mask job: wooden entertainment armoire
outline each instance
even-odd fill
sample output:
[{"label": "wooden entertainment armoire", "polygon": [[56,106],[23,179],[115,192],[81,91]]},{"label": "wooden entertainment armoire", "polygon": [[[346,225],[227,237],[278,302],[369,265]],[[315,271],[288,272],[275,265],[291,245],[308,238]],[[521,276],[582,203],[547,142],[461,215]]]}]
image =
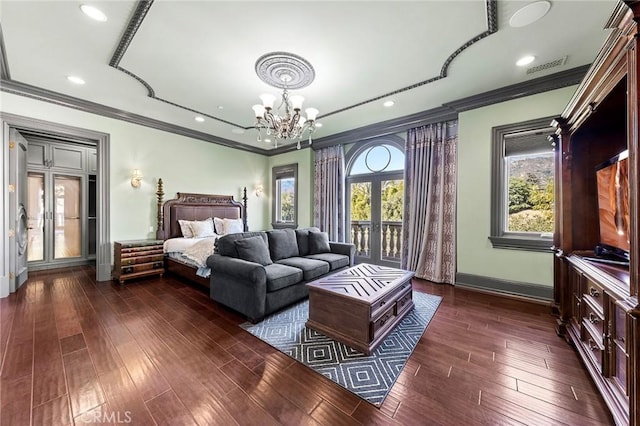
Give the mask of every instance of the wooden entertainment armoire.
[{"label": "wooden entertainment armoire", "polygon": [[[554,297],[559,316],[557,332],[575,347],[612,413],[616,424],[640,424],[640,310],[638,306],[640,238],[638,183],[640,166],[639,157],[640,110],[639,105],[640,61],[640,45],[637,32],[640,19],[640,1],[625,1],[618,4],[607,25],[611,33],[561,117],[557,119],[556,204],[556,231],[554,241]],[[595,168],[625,149],[629,149],[629,265],[611,264],[590,260],[599,241],[598,203]]]}]

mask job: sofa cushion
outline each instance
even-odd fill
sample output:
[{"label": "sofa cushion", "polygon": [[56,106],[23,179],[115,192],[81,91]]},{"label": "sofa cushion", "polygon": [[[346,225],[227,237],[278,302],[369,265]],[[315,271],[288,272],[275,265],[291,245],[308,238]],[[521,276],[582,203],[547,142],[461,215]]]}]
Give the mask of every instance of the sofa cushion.
[{"label": "sofa cushion", "polygon": [[299,256],[298,247],[294,229],[281,229],[279,230],[273,230],[267,232],[270,253],[272,261],[276,262],[278,260],[292,257]]},{"label": "sofa cushion", "polygon": [[221,237],[216,240],[215,247],[217,253],[225,256],[229,256],[233,257],[238,258],[238,253],[235,244],[235,240],[242,239],[256,236],[260,236],[267,244],[267,237],[265,231],[260,231],[256,232],[249,232],[230,234]]},{"label": "sofa cushion", "polygon": [[309,243],[308,239],[310,231],[315,231],[319,233],[320,229],[313,227],[309,227],[307,228],[301,228],[295,230],[297,242],[298,244],[299,256],[305,256],[309,254]]},{"label": "sofa cushion", "polygon": [[329,272],[330,271],[330,267],[328,263],[320,260],[300,257],[289,257],[291,258],[281,259],[277,263],[290,266],[301,269],[303,272],[303,278],[305,281],[309,281]]},{"label": "sofa cushion", "polygon": [[264,266],[272,264],[272,262],[267,244],[261,236],[247,237],[249,238],[238,239],[234,242],[239,258],[247,261],[257,263]]},{"label": "sofa cushion", "polygon": [[304,258],[319,260],[327,262],[330,266],[330,270],[333,271],[350,265],[350,260],[349,256],[344,255],[340,254],[330,253],[321,253],[319,254],[312,254],[304,257]]},{"label": "sofa cushion", "polygon": [[303,271],[300,269],[282,264],[275,263],[265,266],[266,276],[266,282],[267,292],[271,292],[300,283],[303,279]]},{"label": "sofa cushion", "polygon": [[329,253],[331,251],[330,248],[328,234],[325,232],[309,231],[309,254]]}]

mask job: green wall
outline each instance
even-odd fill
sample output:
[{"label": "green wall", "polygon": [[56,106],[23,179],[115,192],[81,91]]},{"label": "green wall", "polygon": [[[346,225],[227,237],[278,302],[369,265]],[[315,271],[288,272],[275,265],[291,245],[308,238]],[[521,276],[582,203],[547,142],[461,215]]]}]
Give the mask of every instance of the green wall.
[{"label": "green wall", "polygon": [[489,241],[491,216],[491,151],[492,127],[560,114],[577,87],[573,86],[459,113],[458,179],[457,198],[457,272],[518,282],[544,285],[551,287],[553,283],[553,255],[549,253],[502,249],[494,249]]},{"label": "green wall", "polygon": [[[299,180],[298,221],[300,226],[312,226],[313,220],[314,151],[307,148],[269,157],[237,150],[105,117],[1,92],[1,110],[5,112],[110,134],[110,184],[111,240],[152,237],[156,221],[156,183],[160,176],[164,181],[165,200],[174,197],[177,192],[232,194],[240,201],[243,187],[247,186],[249,227],[253,230],[271,228],[271,168],[297,162]],[[493,249],[488,238],[490,229],[491,147],[491,127],[547,116],[559,115],[575,90],[574,86],[464,112],[459,115],[457,233],[458,273],[552,286],[552,254],[512,250]],[[131,171],[136,167],[145,175],[141,187],[135,190],[129,183]],[[254,189],[259,183],[264,186],[263,196],[256,198]]]},{"label": "green wall", "polygon": [[271,171],[273,167],[298,163],[298,223],[299,227],[307,227],[313,225],[313,193],[314,171],[314,154],[312,148],[305,148],[273,156],[268,158],[268,177],[264,184],[265,190],[265,198],[268,198],[267,208],[268,210],[265,215],[268,219],[266,230],[271,228],[271,188],[272,184],[271,179]]},{"label": "green wall", "polygon": [[[232,194],[236,200],[242,200],[242,188],[246,186],[248,194],[248,219],[249,229],[266,229],[269,223],[269,198],[258,198],[253,194],[256,182],[268,182],[270,178],[269,160],[266,156],[238,150],[130,123],[1,92],[1,110],[5,112],[110,134],[110,229],[111,241],[154,237],[156,221],[156,186],[158,178],[162,178],[164,184],[165,200],[174,198],[178,192],[217,194]],[[140,169],[144,177],[140,188],[134,188],[129,184],[132,169]]]}]

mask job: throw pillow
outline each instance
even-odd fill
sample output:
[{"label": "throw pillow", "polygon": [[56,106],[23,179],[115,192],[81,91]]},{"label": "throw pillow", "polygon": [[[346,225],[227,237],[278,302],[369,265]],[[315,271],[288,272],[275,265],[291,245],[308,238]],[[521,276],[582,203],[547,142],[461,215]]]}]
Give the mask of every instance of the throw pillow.
[{"label": "throw pillow", "polygon": [[309,250],[310,254],[315,254],[326,253],[330,252],[330,246],[327,232],[318,232],[309,230]]},{"label": "throw pillow", "polygon": [[193,233],[193,238],[198,238],[211,237],[216,235],[214,229],[213,220],[210,218],[202,221],[195,221],[191,222],[191,229]]},{"label": "throw pillow", "polygon": [[247,261],[260,264],[264,266],[269,265],[273,263],[270,257],[269,250],[263,238],[259,236],[250,237],[236,240],[235,244],[238,255],[239,258]]},{"label": "throw pillow", "polygon": [[320,229],[313,227],[306,228],[299,228],[295,230],[297,241],[299,253],[300,256],[305,256],[309,254],[309,244],[308,240],[309,236],[309,232],[312,231],[320,232]]},{"label": "throw pillow", "polygon": [[182,234],[184,238],[193,238],[193,232],[191,228],[191,221],[183,220],[178,220]]},{"label": "throw pillow", "polygon": [[267,231],[270,254],[271,252],[271,259],[275,262],[282,259],[299,256],[299,252],[295,232],[293,229],[282,229],[278,230]]}]

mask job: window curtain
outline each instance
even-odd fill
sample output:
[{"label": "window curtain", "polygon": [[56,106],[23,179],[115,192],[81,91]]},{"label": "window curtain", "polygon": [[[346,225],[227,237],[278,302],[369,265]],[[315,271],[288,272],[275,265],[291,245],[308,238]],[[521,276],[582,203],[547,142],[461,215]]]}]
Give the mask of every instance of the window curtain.
[{"label": "window curtain", "polygon": [[408,130],[405,148],[405,200],[403,222],[402,268],[415,271],[416,277],[435,282],[453,284],[455,280],[456,264],[456,210],[457,121],[453,121],[428,125]]},{"label": "window curtain", "polygon": [[315,152],[314,226],[328,233],[330,241],[345,242],[345,210],[344,193],[345,177],[344,154],[342,144],[330,147],[324,148]]}]

